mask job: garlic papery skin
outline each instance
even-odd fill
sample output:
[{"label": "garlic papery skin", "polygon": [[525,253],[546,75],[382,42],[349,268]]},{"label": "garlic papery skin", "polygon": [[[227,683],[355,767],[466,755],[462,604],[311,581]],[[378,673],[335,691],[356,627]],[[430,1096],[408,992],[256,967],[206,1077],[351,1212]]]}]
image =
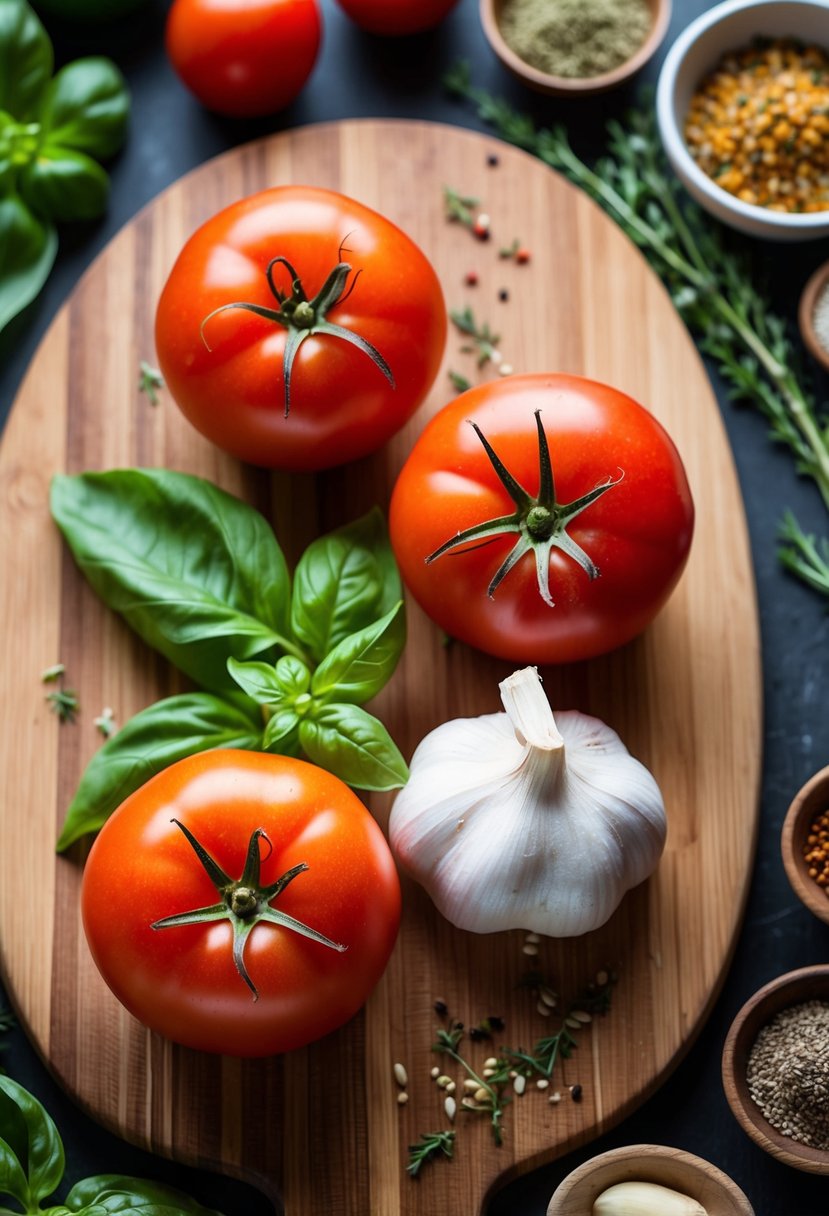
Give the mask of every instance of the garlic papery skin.
[{"label": "garlic papery skin", "polygon": [[389,823],[390,844],[403,868],[425,887],[440,912],[457,927],[481,934],[518,928],[556,937],[577,936],[603,925],[626,893],[654,871],[664,846],[666,831],[664,804],[657,783],[647,769],[631,756],[615,732],[599,720],[570,710],[554,718],[535,667],[519,670],[500,684],[505,712],[449,721],[427,735],[413,754],[409,781],[395,800]]}]

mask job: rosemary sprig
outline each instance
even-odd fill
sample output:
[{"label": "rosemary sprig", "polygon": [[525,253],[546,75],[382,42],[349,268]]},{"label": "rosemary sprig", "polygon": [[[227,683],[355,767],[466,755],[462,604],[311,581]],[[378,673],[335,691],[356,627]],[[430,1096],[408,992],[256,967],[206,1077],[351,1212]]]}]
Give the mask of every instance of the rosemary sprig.
[{"label": "rosemary sprig", "polygon": [[417,1144],[408,1146],[409,1160],[406,1168],[411,1177],[417,1177],[422,1166],[441,1154],[449,1160],[453,1159],[455,1136],[454,1130],[421,1134],[420,1140]]},{"label": "rosemary sprig", "polygon": [[804,533],[798,524],[792,512],[786,511],[780,526],[780,538],[784,543],[779,552],[780,558],[786,568],[822,594],[829,596],[829,540]]},{"label": "rosemary sprig", "polygon": [[46,699],[52,709],[57,715],[61,722],[73,722],[80,708],[77,694],[71,690],[61,689],[47,694]]},{"label": "rosemary sprig", "polygon": [[481,368],[491,361],[498,362],[499,353],[496,347],[501,338],[493,333],[487,322],[479,325],[470,306],[462,310],[453,310],[449,312],[450,319],[458,330],[472,340],[470,344],[460,347],[464,352],[476,354],[478,367]]},{"label": "rosemary sprig", "polygon": [[[463,1068],[471,1080],[475,1081],[479,1089],[485,1091],[488,1100],[478,1103],[478,1109],[489,1114],[494,1142],[498,1146],[503,1143],[502,1122],[504,1110],[510,1100],[502,1094],[508,1078],[500,1079],[493,1077],[486,1079],[480,1076],[460,1052],[459,1048],[465,1033],[462,1024],[456,1024],[448,1029],[439,1029],[432,1050],[447,1055]],[[470,1109],[462,1105],[462,1110]]]},{"label": "rosemary sprig", "polygon": [[157,406],[159,401],[159,390],[164,389],[164,380],[159,370],[153,367],[148,362],[141,360],[139,367],[139,376],[138,387],[140,392],[146,395],[152,406]]},{"label": "rosemary sprig", "polygon": [[[772,439],[787,446],[795,457],[799,472],[812,478],[829,510],[829,447],[824,406],[819,406],[805,382],[785,325],[759,293],[744,261],[726,247],[721,230],[687,197],[666,162],[657,133],[653,105],[644,105],[629,116],[625,124],[609,123],[609,153],[592,169],[574,153],[563,126],[537,129],[531,119],[471,83],[468,65],[459,63],[444,79],[449,91],[474,104],[478,114],[505,139],[530,152],[577,184],[601,205],[640,248],[666,284],[679,311],[726,382],[731,398],[752,403],[768,420]],[[810,542],[819,562],[804,550],[796,522],[789,516],[783,527],[780,557],[786,567],[819,591],[829,596],[829,583],[821,566],[827,540]]]}]

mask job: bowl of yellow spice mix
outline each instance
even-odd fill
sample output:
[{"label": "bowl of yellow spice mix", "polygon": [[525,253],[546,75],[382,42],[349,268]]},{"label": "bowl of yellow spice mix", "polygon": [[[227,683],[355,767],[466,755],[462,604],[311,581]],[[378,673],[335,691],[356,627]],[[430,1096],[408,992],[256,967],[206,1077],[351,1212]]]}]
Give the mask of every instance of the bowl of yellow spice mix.
[{"label": "bowl of yellow spice mix", "polygon": [[747,233],[784,240],[802,240],[829,235],[829,0],[728,0],[699,17],[680,36],[666,57],[657,88],[657,118],[666,153],[673,168],[695,200],[719,219]]},{"label": "bowl of yellow spice mix", "polygon": [[480,11],[484,31],[496,55],[522,82],[540,92],[551,94],[591,94],[606,91],[631,76],[653,55],[665,35],[671,15],[671,0],[481,0]]}]

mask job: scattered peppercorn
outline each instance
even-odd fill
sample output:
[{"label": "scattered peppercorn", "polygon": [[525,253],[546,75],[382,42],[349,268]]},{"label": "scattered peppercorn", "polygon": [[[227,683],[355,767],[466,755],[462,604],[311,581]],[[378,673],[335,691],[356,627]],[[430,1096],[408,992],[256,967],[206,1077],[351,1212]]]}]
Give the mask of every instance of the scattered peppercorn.
[{"label": "scattered peppercorn", "polygon": [[582,1100],[583,1092],[581,1084],[575,1084],[570,1088],[571,1097],[574,1102],[579,1102]]},{"label": "scattered peppercorn", "polygon": [[486,214],[481,212],[477,217],[472,226],[472,232],[478,239],[484,241],[489,239],[490,235],[490,217]]},{"label": "scattered peppercorn", "polygon": [[807,864],[809,877],[829,896],[829,810],[825,810],[813,819],[810,825],[803,847],[803,856]]},{"label": "scattered peppercorn", "polygon": [[519,264],[525,264],[529,262],[531,257],[530,252],[527,248],[522,246],[518,248],[515,254],[515,261]]},{"label": "scattered peppercorn", "polygon": [[466,273],[464,280],[464,284],[468,286],[474,286],[478,284],[479,280],[478,272],[470,271]]},{"label": "scattered peppercorn", "polygon": [[435,1013],[439,1016],[445,1016],[448,1012],[448,1006],[443,999],[438,998],[434,1002],[433,1006]]},{"label": "scattered peppercorn", "polygon": [[499,301],[503,302],[507,302],[509,299],[509,291],[505,288],[501,288],[498,293],[498,297]]},{"label": "scattered peppercorn", "polygon": [[492,153],[487,156],[487,165],[490,167],[496,167],[500,164],[500,160],[497,154]]},{"label": "scattered peppercorn", "polygon": [[691,101],[684,131],[689,150],[699,165],[719,186],[746,203],[784,212],[816,212],[829,209],[829,56],[823,48],[802,46],[792,41],[779,40],[729,53],[701,83]]}]

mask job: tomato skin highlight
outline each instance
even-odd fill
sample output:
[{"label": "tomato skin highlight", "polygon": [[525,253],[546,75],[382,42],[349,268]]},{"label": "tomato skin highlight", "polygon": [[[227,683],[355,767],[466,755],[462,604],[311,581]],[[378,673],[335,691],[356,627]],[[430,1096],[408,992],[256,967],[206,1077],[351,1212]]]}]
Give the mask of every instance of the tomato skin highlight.
[{"label": "tomato skin highlight", "polygon": [[[184,246],[161,294],[156,315],[156,345],[161,372],[176,402],[195,427],[228,453],[256,465],[298,471],[315,471],[360,458],[378,449],[409,419],[429,391],[440,366],[446,339],[446,312],[439,280],[425,256],[403,231],[376,212],[336,192],[313,187],[285,186],[263,191],[226,208],[201,227]],[[278,308],[265,276],[272,258],[284,256],[298,273],[309,298],[313,298],[341,257],[360,273],[349,296],[330,310],[328,319],[367,340],[386,359],[395,380],[394,388],[367,354],[340,338],[318,333],[303,340],[293,364],[290,414],[285,418],[283,359],[288,330],[282,325],[243,309],[225,310],[201,325],[214,310],[239,300],[271,309]],[[290,291],[290,273],[278,265],[273,276],[281,289]]]},{"label": "tomato skin highlight", "polygon": [[174,0],[165,25],[165,45],[170,61],[184,84],[208,109],[232,117],[254,117],[272,114],[288,105],[301,92],[316,62],[322,37],[322,24],[317,0]]},{"label": "tomato skin highlight", "polygon": [[[666,601],[685,566],[693,531],[693,502],[680,456],[661,424],[631,397],[609,386],[575,376],[540,374],[508,377],[468,390],[438,413],[425,428],[402,469],[393,493],[389,520],[392,545],[406,586],[423,609],[448,635],[497,657],[520,663],[564,663],[591,658],[619,647],[643,631]],[[539,593],[534,554],[524,554],[489,599],[486,588],[518,538],[511,532],[484,544],[472,542],[427,564],[425,559],[452,536],[483,521],[512,514],[516,507],[500,482],[470,422],[475,421],[511,474],[533,496],[539,491],[539,455],[534,411],[539,409],[549,445],[558,504],[575,501],[609,478],[622,478],[568,525],[568,533],[599,567],[600,576],[591,581],[577,562],[556,548],[551,554],[549,583],[555,607],[546,606]]]},{"label": "tomato skin highlight", "polygon": [[456,5],[459,0],[337,0],[338,4],[353,21],[367,32],[384,35],[406,35],[425,31],[434,28]]},{"label": "tomato skin highlight", "polygon": [[[249,1057],[270,1055],[298,1048],[338,1028],[359,1010],[383,973],[395,941],[400,918],[400,888],[395,866],[381,829],[357,797],[338,779],[308,763],[276,755],[223,749],[199,754],[171,766],[129,797],[104,825],[87,859],[82,886],[83,923],[92,955],[107,984],[125,1007],[149,1028],[185,1046],[215,1053]],[[252,928],[243,957],[259,995],[255,1002],[232,958],[232,929],[229,921],[152,929],[158,919],[218,903],[217,892],[173,817],[184,823],[232,879],[241,876],[251,832],[264,828],[273,848],[260,841],[263,883],[272,882],[301,861],[309,866],[273,902],[273,906],[348,947],[341,954],[286,928],[262,922]]]}]

